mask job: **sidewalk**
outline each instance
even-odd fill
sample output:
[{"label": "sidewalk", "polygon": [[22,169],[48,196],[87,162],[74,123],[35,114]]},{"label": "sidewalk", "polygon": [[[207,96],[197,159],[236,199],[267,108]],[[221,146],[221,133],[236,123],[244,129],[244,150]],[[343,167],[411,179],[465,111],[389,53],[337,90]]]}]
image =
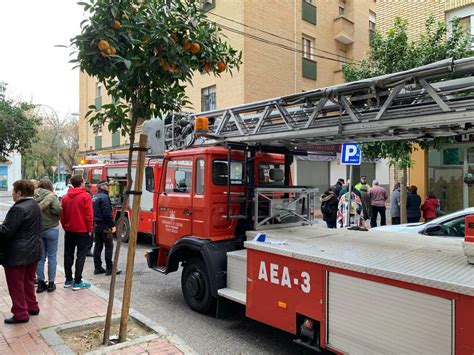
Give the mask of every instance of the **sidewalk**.
[{"label": "sidewalk", "polygon": [[[28,323],[12,325],[5,324],[0,319],[0,354],[40,354],[71,353],[70,349],[64,344],[48,344],[52,342],[44,337],[45,329],[77,321],[86,320],[99,316],[105,319],[107,301],[99,296],[102,291],[89,290],[73,291],[69,288],[63,288],[61,283],[55,291],[51,293],[45,292],[37,295],[41,313],[37,316],[31,316]],[[100,353],[119,354],[180,354],[192,352],[185,345],[173,343],[173,337],[165,336],[167,334],[157,334],[154,339],[139,343],[131,341],[129,346],[123,347],[124,343],[112,347],[101,349]],[[0,311],[5,319],[10,317],[11,300],[8,292],[3,270],[0,270]],[[58,280],[63,280],[63,274],[58,272]],[[140,321],[147,318],[140,315]],[[117,308],[114,313],[120,313]],[[180,350],[178,346],[185,350]]]}]

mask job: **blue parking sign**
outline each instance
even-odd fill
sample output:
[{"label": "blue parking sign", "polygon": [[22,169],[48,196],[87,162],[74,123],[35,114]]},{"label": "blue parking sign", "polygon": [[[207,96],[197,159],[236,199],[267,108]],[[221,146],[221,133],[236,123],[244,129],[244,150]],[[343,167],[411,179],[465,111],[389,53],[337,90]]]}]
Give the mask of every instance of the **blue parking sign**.
[{"label": "blue parking sign", "polygon": [[361,163],[361,151],[359,145],[355,143],[346,143],[342,145],[341,160],[341,164],[350,165],[360,165]]}]

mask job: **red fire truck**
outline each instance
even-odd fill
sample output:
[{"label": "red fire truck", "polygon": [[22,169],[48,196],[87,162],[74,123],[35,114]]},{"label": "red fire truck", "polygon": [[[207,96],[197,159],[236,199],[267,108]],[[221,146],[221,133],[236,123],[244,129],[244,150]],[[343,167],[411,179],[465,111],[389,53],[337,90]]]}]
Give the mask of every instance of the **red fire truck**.
[{"label": "red fire truck", "polygon": [[[212,177],[223,190],[227,185],[227,168],[228,150],[221,147],[209,147],[199,150],[193,149],[191,154],[185,155],[183,151],[169,152],[163,157],[148,157],[145,169],[145,178],[143,182],[138,224],[138,233],[148,237],[154,243],[158,234],[164,237],[165,229],[157,229],[156,224],[160,219],[161,214],[158,203],[158,198],[161,187],[162,170],[163,160],[172,159],[172,163],[167,163],[164,179],[165,193],[179,198],[178,204],[183,204],[190,207],[186,210],[193,211],[192,205],[202,200],[203,190],[191,198],[190,191],[191,178],[194,160],[199,159],[200,170],[203,175],[206,161],[214,170]],[[123,200],[123,193],[127,180],[127,163],[121,163],[86,164],[73,167],[73,175],[81,175],[89,184],[91,193],[95,194],[97,190],[96,184],[101,180],[109,180],[109,194],[113,208],[113,217],[118,223]],[[283,184],[284,173],[282,169],[286,159],[280,154],[258,153],[255,158],[255,181],[266,186],[271,186]],[[215,220],[215,229],[198,232],[197,225],[208,227],[212,226],[211,220],[194,221],[191,225],[183,226],[184,230],[179,232],[180,237],[192,233],[196,235],[222,234],[230,237],[233,229],[227,219],[228,214],[224,213],[226,222]],[[246,190],[243,186],[244,173],[244,160],[242,152],[234,152],[233,159],[230,163],[231,179],[235,179],[232,184],[238,186],[242,193]],[[129,205],[125,210],[124,224],[122,230],[122,241],[127,242],[129,237],[132,201],[129,201]],[[227,208],[221,203],[213,204],[214,208]],[[132,176],[135,176],[136,166],[132,164]],[[205,181],[199,181],[202,185]],[[169,231],[170,226],[165,230]],[[184,157],[180,161],[179,157]]]},{"label": "red fire truck", "polygon": [[[312,153],[308,147],[324,143],[363,142],[402,139],[424,139],[472,132],[474,117],[474,57],[457,61],[448,60],[405,72],[385,76],[199,114],[185,117],[197,128],[178,149],[167,152],[159,163],[146,166],[144,187],[153,197],[152,221],[155,246],[146,256],[149,267],[165,275],[182,268],[181,286],[184,298],[191,309],[204,313],[211,312],[216,304],[230,300],[244,305],[248,317],[294,334],[296,343],[316,351],[328,350],[337,353],[391,353],[474,354],[474,266],[467,263],[461,242],[438,237],[326,229],[313,221],[316,189],[292,185],[291,170],[293,157]],[[450,80],[453,73],[472,76]],[[473,223],[466,223],[467,234],[472,235]],[[172,125],[172,132],[180,131]]]}]

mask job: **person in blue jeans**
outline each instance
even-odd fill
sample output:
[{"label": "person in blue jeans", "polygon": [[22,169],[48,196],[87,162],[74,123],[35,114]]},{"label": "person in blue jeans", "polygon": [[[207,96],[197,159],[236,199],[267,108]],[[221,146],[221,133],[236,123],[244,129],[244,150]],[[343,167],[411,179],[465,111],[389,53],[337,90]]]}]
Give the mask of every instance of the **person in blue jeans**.
[{"label": "person in blue jeans", "polygon": [[[42,253],[40,261],[38,263],[36,272],[37,276],[38,284],[36,292],[40,293],[45,291],[49,292],[53,292],[56,288],[55,282],[57,262],[57,254],[59,234],[59,221],[62,209],[60,204],[53,191],[53,185],[49,179],[45,178],[39,181],[38,189],[35,190],[34,198],[40,207],[42,214],[42,229],[41,233],[42,241]],[[46,258],[48,261],[48,284],[45,280],[44,269]]]}]

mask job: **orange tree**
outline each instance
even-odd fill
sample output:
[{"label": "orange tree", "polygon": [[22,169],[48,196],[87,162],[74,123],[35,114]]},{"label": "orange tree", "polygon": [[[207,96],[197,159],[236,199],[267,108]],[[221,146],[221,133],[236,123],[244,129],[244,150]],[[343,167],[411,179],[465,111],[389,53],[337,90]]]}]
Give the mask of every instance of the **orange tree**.
[{"label": "orange tree", "polygon": [[239,68],[241,61],[241,54],[227,44],[220,36],[218,27],[206,19],[204,12],[200,8],[198,0],[176,0],[169,6],[165,0],[90,0],[78,3],[83,6],[87,17],[81,24],[81,33],[70,40],[74,49],[72,61],[84,72],[100,81],[104,86],[112,98],[112,103],[97,107],[92,105],[86,116],[94,127],[108,126],[109,131],[114,132],[120,129],[123,135],[130,135],[130,145],[128,171],[129,180],[127,190],[131,187],[131,162],[137,122],[155,117],[163,117],[166,112],[178,112],[189,103],[185,93],[186,84],[192,83],[193,74],[199,72],[217,75],[226,71]]},{"label": "orange tree", "polygon": [[241,54],[224,42],[219,35],[217,26],[206,19],[204,12],[200,9],[198,0],[187,0],[173,1],[172,6],[167,6],[164,0],[90,0],[86,2],[79,2],[84,8],[88,18],[81,23],[82,32],[71,40],[75,56],[72,62],[77,63],[81,70],[103,83],[112,99],[112,103],[100,107],[90,106],[91,111],[87,113],[91,124],[97,127],[107,124],[109,130],[113,132],[121,129],[123,135],[130,134],[130,140],[133,145],[135,129],[138,119],[146,119],[163,116],[167,112],[179,112],[188,102],[185,93],[186,84],[192,82],[193,74],[198,71],[211,73],[217,75],[238,67],[241,62]]}]

